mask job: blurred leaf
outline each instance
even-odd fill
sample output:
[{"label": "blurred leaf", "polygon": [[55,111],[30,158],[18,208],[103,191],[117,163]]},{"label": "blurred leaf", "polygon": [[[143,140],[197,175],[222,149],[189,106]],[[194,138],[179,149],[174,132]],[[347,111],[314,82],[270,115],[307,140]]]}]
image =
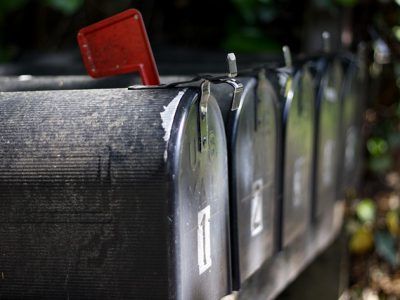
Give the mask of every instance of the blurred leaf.
[{"label": "blurred leaf", "polygon": [[362,226],[359,222],[354,219],[350,219],[347,223],[346,225],[346,229],[349,234],[353,234]]},{"label": "blurred leaf", "polygon": [[271,22],[277,17],[278,13],[278,12],[274,7],[270,6],[265,6],[267,7],[260,7],[258,11],[258,15],[261,22],[267,23]]},{"label": "blurred leaf", "polygon": [[399,217],[397,211],[393,211],[393,210],[386,213],[385,220],[386,224],[389,231],[393,236],[397,236],[399,232]]},{"label": "blurred leaf", "polygon": [[367,198],[362,200],[357,204],[356,209],[356,213],[358,218],[364,223],[370,223],[374,222],[376,214],[376,207],[375,202],[371,199]]},{"label": "blurred leaf", "polygon": [[85,0],[43,0],[44,3],[53,8],[67,15],[70,15],[74,13],[83,5],[84,1]]},{"label": "blurred leaf", "polygon": [[389,155],[385,155],[383,156],[371,157],[369,163],[369,167],[373,173],[384,173],[390,169],[393,163],[392,157]]},{"label": "blurred leaf", "polygon": [[254,27],[246,27],[241,30],[237,31],[232,31],[224,42],[222,46],[230,51],[245,52],[259,52],[257,53],[266,52],[279,52],[281,47],[278,43],[270,39],[264,35],[262,33],[260,30]]},{"label": "blurred leaf", "polygon": [[400,147],[400,132],[398,132],[392,131],[394,132],[390,132],[388,136],[388,142],[390,146],[391,149]]},{"label": "blurred leaf", "polygon": [[0,0],[0,15],[4,15],[9,12],[12,11],[16,10],[24,6],[28,1],[29,0]]},{"label": "blurred leaf", "polygon": [[369,152],[372,156],[377,156],[382,155],[387,152],[388,148],[388,144],[387,143],[384,139],[377,137],[371,137],[367,142],[367,148]]},{"label": "blurred leaf", "polygon": [[336,0],[336,4],[337,3],[343,6],[350,7],[354,6],[360,1],[356,0]]},{"label": "blurred leaf", "polygon": [[399,42],[400,40],[400,26],[394,26],[392,29],[394,35]]},{"label": "blurred leaf", "polygon": [[366,253],[372,249],[374,244],[373,236],[371,230],[365,226],[361,227],[351,236],[350,241],[349,247],[351,252],[357,254],[362,254]]},{"label": "blurred leaf", "polygon": [[398,264],[395,239],[391,236],[389,232],[384,231],[380,231],[375,234],[375,245],[377,253],[384,259],[393,267],[396,267]]},{"label": "blurred leaf", "polygon": [[258,0],[232,0],[232,1],[237,8],[242,17],[250,24],[252,24],[256,21],[257,17],[257,10]]}]

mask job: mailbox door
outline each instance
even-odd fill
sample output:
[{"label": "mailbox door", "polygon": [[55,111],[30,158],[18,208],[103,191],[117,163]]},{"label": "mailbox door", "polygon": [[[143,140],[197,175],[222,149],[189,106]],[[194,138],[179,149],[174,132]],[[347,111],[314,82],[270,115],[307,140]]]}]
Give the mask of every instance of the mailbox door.
[{"label": "mailbox door", "polygon": [[308,227],[311,208],[312,161],[313,147],[314,123],[314,85],[313,80],[308,70],[305,69],[296,73],[292,81],[288,80],[287,85],[293,85],[287,87],[287,96],[285,100],[283,121],[284,123],[284,138],[283,181],[283,246],[285,247],[291,244],[295,239],[304,234]]},{"label": "mailbox door", "polygon": [[357,183],[358,174],[361,157],[362,145],[361,135],[362,113],[363,108],[362,97],[362,75],[359,68],[354,62],[350,62],[347,67],[346,74],[344,81],[343,100],[343,125],[341,134],[342,142],[342,166],[343,174],[339,176],[341,192],[348,188],[354,187]]},{"label": "mailbox door", "polygon": [[276,162],[276,97],[272,88],[266,80],[257,84],[255,78],[246,82],[241,105],[234,115],[231,125],[232,131],[231,162],[233,186],[233,193],[232,198],[236,206],[237,221],[239,271],[241,283],[249,277],[271,256],[274,250],[275,214]]},{"label": "mailbox door", "polygon": [[316,186],[315,213],[314,217],[318,220],[325,214],[329,215],[332,214],[332,208],[336,199],[337,191],[337,178],[338,172],[340,145],[340,122],[341,104],[340,97],[342,85],[342,68],[338,61],[334,61],[328,67],[325,74],[321,78],[320,88],[318,92],[317,107],[318,129],[316,153],[316,173],[315,182]]},{"label": "mailbox door", "polygon": [[169,144],[169,153],[174,156],[171,180],[175,181],[174,186],[174,193],[177,198],[176,206],[172,209],[176,214],[175,238],[171,242],[175,244],[176,269],[178,285],[177,290],[177,299],[219,299],[230,291],[230,259],[229,236],[229,207],[228,172],[225,129],[220,111],[215,99],[211,97],[207,108],[208,131],[208,149],[200,152],[199,143],[199,106],[198,99],[192,103],[182,103],[182,107],[178,108],[178,112],[181,116],[181,120],[173,132],[175,136],[174,142]]}]

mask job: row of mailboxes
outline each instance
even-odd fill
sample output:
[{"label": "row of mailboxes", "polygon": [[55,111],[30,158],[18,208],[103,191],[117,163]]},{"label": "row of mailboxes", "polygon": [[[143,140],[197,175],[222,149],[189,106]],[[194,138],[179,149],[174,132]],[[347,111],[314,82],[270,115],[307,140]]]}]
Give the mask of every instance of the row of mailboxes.
[{"label": "row of mailboxes", "polygon": [[80,298],[126,298],[218,299],[237,289],[279,252],[293,245],[322,220],[332,216],[334,203],[340,191],[351,184],[355,168],[352,164],[360,147],[360,106],[355,82],[358,68],[352,59],[337,57],[325,57],[280,69],[260,69],[251,74],[235,78],[242,86],[239,94],[230,84],[205,81],[180,87],[81,90],[96,86],[78,80],[69,86],[78,90],[59,91],[58,79],[52,84],[47,83],[44,92],[11,92],[24,89],[25,81],[20,78],[3,81],[0,90],[10,92],[0,93],[0,154],[1,230],[0,263],[3,279],[0,291],[1,297]]}]

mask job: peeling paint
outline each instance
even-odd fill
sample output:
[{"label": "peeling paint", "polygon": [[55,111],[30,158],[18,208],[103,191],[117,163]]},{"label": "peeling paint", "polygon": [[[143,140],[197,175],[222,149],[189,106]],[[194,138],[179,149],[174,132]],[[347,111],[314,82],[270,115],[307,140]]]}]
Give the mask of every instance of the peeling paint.
[{"label": "peeling paint", "polygon": [[[167,106],[164,106],[164,111],[160,113],[160,114],[162,121],[162,126],[165,132],[164,139],[165,142],[168,143],[170,136],[172,126],[176,110],[178,106],[181,99],[185,93],[186,89],[183,90],[178,92],[178,93],[171,101]],[[167,146],[164,153],[164,159],[166,162],[167,158]]]}]

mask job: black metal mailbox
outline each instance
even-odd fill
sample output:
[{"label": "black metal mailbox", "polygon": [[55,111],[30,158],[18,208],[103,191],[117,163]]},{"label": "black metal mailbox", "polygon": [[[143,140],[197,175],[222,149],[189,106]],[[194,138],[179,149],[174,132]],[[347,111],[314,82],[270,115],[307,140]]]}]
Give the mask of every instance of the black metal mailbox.
[{"label": "black metal mailbox", "polygon": [[234,289],[238,289],[241,283],[251,276],[273,253],[275,249],[276,215],[277,161],[277,97],[272,86],[266,78],[264,72],[260,72],[258,79],[251,77],[243,77],[238,79],[244,86],[237,109],[232,109],[232,88],[227,84],[218,84],[213,88],[222,111],[225,121],[228,140],[228,150],[230,174],[232,246]]},{"label": "black metal mailbox", "polygon": [[343,103],[342,105],[341,140],[341,152],[340,169],[338,178],[339,188],[339,197],[342,198],[345,191],[350,188],[354,188],[357,186],[360,174],[360,169],[362,158],[362,119],[364,106],[365,88],[365,75],[359,58],[352,56],[347,56],[342,58],[345,72],[343,83],[342,99]]},{"label": "black metal mailbox", "polygon": [[[226,139],[221,114],[214,98],[200,96],[199,90],[194,88],[173,88],[154,90],[130,90],[126,89],[0,93],[0,232],[1,298],[80,299],[218,299],[230,292],[229,227]],[[207,109],[200,119],[200,112],[205,104]]]},{"label": "black metal mailbox", "polygon": [[339,168],[340,150],[341,106],[342,104],[340,95],[342,91],[343,71],[340,61],[334,58],[322,58],[316,64],[317,95],[315,101],[316,109],[315,113],[317,134],[316,132],[314,159],[315,164],[314,169],[314,185],[313,208],[313,221],[321,222],[324,215],[333,215],[333,208],[337,195],[337,181]]},{"label": "black metal mailbox", "polygon": [[312,193],[312,168],[313,146],[313,137],[315,132],[314,111],[314,82],[309,70],[309,65],[304,66],[291,69],[283,69],[278,72],[278,78],[281,87],[282,109],[282,151],[281,193],[282,197],[281,226],[281,247],[285,248],[294,243],[296,239],[304,237],[308,228],[310,221]]}]

